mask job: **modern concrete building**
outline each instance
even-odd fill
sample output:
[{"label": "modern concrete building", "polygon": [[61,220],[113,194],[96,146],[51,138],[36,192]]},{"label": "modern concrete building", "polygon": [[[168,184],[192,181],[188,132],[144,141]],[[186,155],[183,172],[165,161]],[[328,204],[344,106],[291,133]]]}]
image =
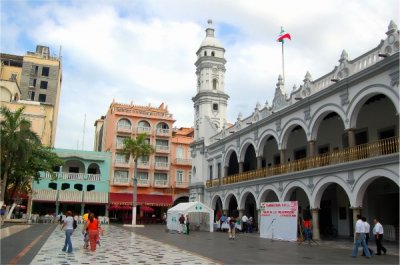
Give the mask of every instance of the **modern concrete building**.
[{"label": "modern concrete building", "polygon": [[40,172],[41,179],[39,183],[33,182],[32,189],[32,208],[31,213],[40,215],[63,212],[70,210],[79,215],[83,215],[84,211],[88,209],[100,216],[108,216],[109,187],[111,156],[111,152],[101,152],[61,149],[55,149],[54,151],[60,158],[64,160],[64,165],[54,169],[57,179],[53,181],[49,172]]},{"label": "modern concrete building", "polygon": [[319,239],[327,234],[333,225],[337,230],[340,237],[353,235],[354,216],[361,213],[370,221],[378,216],[386,227],[386,239],[398,240],[399,212],[399,32],[394,22],[390,22],[385,39],[376,47],[353,59],[343,49],[337,66],[330,72],[314,80],[310,73],[306,73],[302,85],[289,94],[285,93],[284,80],[279,76],[272,105],[257,103],[252,114],[246,117],[239,115],[232,127],[225,124],[228,95],[224,93],[224,75],[225,68],[224,49],[216,39],[211,22],[206,30],[206,36],[197,52],[196,73],[198,77],[197,92],[193,98],[195,117],[195,138],[191,146],[193,164],[190,188],[190,201],[203,201],[217,212],[222,211],[229,215],[253,216],[258,223],[261,202],[299,201],[300,214],[312,214],[314,238]]},{"label": "modern concrete building", "polygon": [[110,106],[107,114],[95,122],[95,150],[112,152],[112,158],[110,176],[110,207],[117,221],[130,222],[133,197],[133,184],[134,164],[131,158],[127,159],[126,155],[122,153],[123,140],[128,137],[135,137],[141,133],[146,133],[148,137],[148,143],[154,147],[155,153],[147,157],[138,158],[138,169],[137,184],[138,190],[137,201],[139,205],[137,215],[140,221],[149,221],[148,217],[154,213],[158,220],[166,210],[176,202],[188,201],[188,187],[191,170],[191,161],[189,153],[189,145],[193,138],[193,130],[189,128],[173,129],[174,120],[164,103],[158,107],[123,104],[113,102]]},{"label": "modern concrete building", "polygon": [[35,132],[40,136],[44,145],[53,147],[55,142],[62,77],[61,57],[57,57],[51,56],[49,47],[42,46],[38,45],[35,52],[27,52],[27,54],[22,56],[2,53],[0,55],[1,62],[0,83],[1,102],[12,110],[14,110],[23,106],[27,106],[25,113],[25,117],[31,121]]}]

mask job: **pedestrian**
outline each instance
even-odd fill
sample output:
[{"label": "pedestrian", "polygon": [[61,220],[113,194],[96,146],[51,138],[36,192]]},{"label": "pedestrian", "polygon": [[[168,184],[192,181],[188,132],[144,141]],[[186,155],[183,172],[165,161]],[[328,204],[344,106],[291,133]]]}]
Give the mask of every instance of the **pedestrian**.
[{"label": "pedestrian", "polygon": [[163,224],[166,224],[167,222],[167,217],[166,213],[164,213],[162,218]]},{"label": "pedestrian", "polygon": [[99,223],[97,219],[95,217],[94,213],[90,213],[89,217],[83,228],[82,233],[83,234],[84,234],[86,230],[86,228],[88,233],[90,246],[90,251],[95,251],[96,249],[96,245],[99,238]]},{"label": "pedestrian", "polygon": [[360,245],[361,244],[365,253],[367,258],[369,258],[372,256],[371,255],[365,242],[365,227],[361,218],[361,215],[357,215],[357,219],[358,219],[355,226],[355,237],[354,246],[352,254],[352,257],[357,257],[358,253],[358,249]]},{"label": "pedestrian", "polygon": [[242,230],[243,232],[247,232],[247,227],[248,217],[244,214],[241,219],[242,221]]},{"label": "pedestrian", "polygon": [[220,222],[220,231],[222,231],[222,227],[223,223],[225,223],[227,219],[228,218],[224,215],[226,214],[222,214],[222,215],[219,220]]},{"label": "pedestrian", "polygon": [[303,223],[303,229],[304,237],[304,241],[308,241],[309,244],[311,244],[312,234],[311,235],[312,224],[309,216],[307,215],[304,220]]},{"label": "pedestrian", "polygon": [[384,246],[383,248],[382,241],[384,232],[383,227],[377,218],[376,217],[373,221],[375,225],[373,229],[373,235],[374,235],[377,248],[377,255],[381,255],[382,254],[381,252],[383,251],[383,254],[386,254],[387,250]]},{"label": "pedestrian", "polygon": [[66,235],[64,246],[62,249],[63,253],[64,252],[72,253],[73,248],[72,245],[71,236],[73,232],[73,221],[72,213],[71,211],[67,211],[66,216],[61,226],[61,229],[62,231],[65,226],[65,237]]},{"label": "pedestrian", "polygon": [[[373,251],[368,246],[370,230],[370,226],[366,219],[366,217],[362,217],[363,225],[364,223],[365,233],[365,241],[368,249],[371,255],[373,255]],[[365,253],[364,250],[362,256],[365,256]]]},{"label": "pedestrian", "polygon": [[229,241],[230,239],[235,240],[236,230],[236,226],[235,228],[236,222],[236,221],[234,217],[231,217],[229,220]]},{"label": "pedestrian", "polygon": [[6,211],[6,205],[2,205],[2,208],[0,210],[0,222],[2,226],[4,223],[4,219],[6,218],[4,218]]},{"label": "pedestrian", "polygon": [[186,234],[189,235],[189,232],[190,228],[189,230],[190,226],[189,217],[190,216],[186,215]]},{"label": "pedestrian", "polygon": [[179,233],[184,233],[185,231],[184,232],[185,228],[185,218],[183,214],[182,213],[179,219],[180,226],[180,230]]},{"label": "pedestrian", "polygon": [[252,233],[253,229],[253,218],[250,216],[247,223],[247,231],[248,233]]}]

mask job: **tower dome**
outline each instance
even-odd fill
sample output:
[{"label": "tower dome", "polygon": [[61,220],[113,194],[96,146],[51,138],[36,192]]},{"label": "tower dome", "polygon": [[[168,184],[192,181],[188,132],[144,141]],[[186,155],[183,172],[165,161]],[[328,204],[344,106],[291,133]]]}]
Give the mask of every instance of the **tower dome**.
[{"label": "tower dome", "polygon": [[215,38],[214,31],[215,31],[213,27],[212,26],[212,21],[210,18],[208,21],[208,27],[206,30],[206,36],[204,40],[202,42],[200,46],[200,48],[202,47],[209,46],[221,48],[223,48],[219,41]]}]

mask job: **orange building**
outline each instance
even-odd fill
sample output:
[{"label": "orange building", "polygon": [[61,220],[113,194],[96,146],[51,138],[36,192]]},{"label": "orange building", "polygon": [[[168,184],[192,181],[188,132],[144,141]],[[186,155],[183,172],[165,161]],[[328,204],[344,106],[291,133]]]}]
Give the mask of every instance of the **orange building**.
[{"label": "orange building", "polygon": [[110,188],[109,209],[111,220],[126,222],[131,222],[131,213],[133,197],[133,184],[134,164],[131,158],[127,159],[122,152],[123,140],[128,137],[136,137],[137,134],[144,133],[148,135],[148,143],[154,147],[155,153],[147,157],[139,157],[138,162],[138,171],[137,182],[138,192],[137,199],[138,205],[137,210],[138,222],[155,222],[160,220],[169,207],[176,203],[188,201],[188,188],[191,175],[191,162],[189,150],[189,145],[193,139],[193,128],[183,128],[177,129],[173,128],[174,120],[164,103],[158,107],[123,104],[113,102],[110,106],[107,114],[95,122],[95,141],[94,145],[96,151],[112,151],[112,159],[110,177]]}]

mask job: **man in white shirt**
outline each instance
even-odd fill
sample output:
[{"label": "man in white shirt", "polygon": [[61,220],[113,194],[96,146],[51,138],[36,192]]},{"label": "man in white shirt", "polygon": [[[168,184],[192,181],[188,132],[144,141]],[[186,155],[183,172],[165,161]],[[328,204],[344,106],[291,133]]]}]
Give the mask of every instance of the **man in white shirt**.
[{"label": "man in white shirt", "polygon": [[383,226],[382,226],[377,218],[376,217],[373,221],[375,225],[373,229],[373,234],[375,238],[377,249],[377,255],[381,255],[381,252],[383,251],[385,255],[387,251],[385,247],[382,246],[383,232],[384,234]]},{"label": "man in white shirt", "polygon": [[[365,237],[365,241],[369,251],[371,255],[373,255],[373,251],[368,246],[370,230],[370,226],[366,219],[366,217],[362,217],[363,225],[364,223]],[[362,255],[365,256],[365,253],[364,250]]]},{"label": "man in white shirt", "polygon": [[370,258],[371,256],[365,241],[365,232],[366,234],[365,226],[362,220],[361,219],[361,215],[357,215],[357,219],[358,219],[355,226],[355,239],[354,246],[353,250],[352,257],[357,257],[358,253],[358,249],[361,243],[363,250],[367,258]]},{"label": "man in white shirt", "polygon": [[248,217],[244,214],[241,219],[242,223],[242,231],[247,232],[247,227]]}]

